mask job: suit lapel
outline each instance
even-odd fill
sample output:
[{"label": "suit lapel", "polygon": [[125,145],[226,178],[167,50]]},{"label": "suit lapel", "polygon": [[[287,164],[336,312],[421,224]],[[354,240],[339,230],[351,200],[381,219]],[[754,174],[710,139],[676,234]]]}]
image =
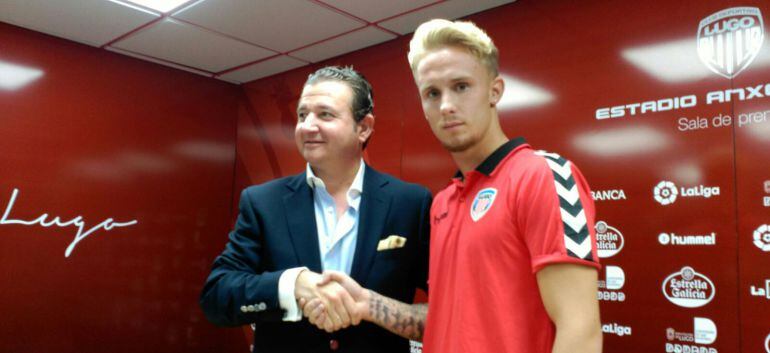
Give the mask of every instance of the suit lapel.
[{"label": "suit lapel", "polygon": [[356,248],[353,262],[351,270],[351,277],[359,283],[365,283],[366,277],[369,272],[375,257],[377,244],[381,236],[389,210],[391,201],[391,195],[387,193],[385,188],[387,181],[377,172],[367,165],[364,176],[363,190],[361,202]]},{"label": "suit lapel", "polygon": [[306,266],[311,270],[320,273],[322,270],[318,240],[312,189],[307,184],[305,173],[301,173],[290,180],[286,185],[291,191],[283,197],[284,206],[292,243],[300,265]]}]

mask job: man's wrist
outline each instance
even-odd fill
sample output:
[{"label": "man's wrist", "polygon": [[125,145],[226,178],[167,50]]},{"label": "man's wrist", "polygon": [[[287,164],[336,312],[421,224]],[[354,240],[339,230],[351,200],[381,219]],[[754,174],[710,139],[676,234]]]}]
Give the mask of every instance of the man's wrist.
[{"label": "man's wrist", "polygon": [[279,305],[284,311],[283,321],[301,321],[302,313],[298,306],[295,294],[296,290],[296,283],[299,273],[305,270],[307,268],[300,267],[298,268],[293,268],[285,270],[280,276],[278,286],[278,291]]},{"label": "man's wrist", "polygon": [[304,293],[302,293],[304,288],[303,284],[304,282],[304,276],[306,273],[306,269],[303,269],[298,272],[295,282],[294,289],[294,296],[297,301],[301,298]]},{"label": "man's wrist", "polygon": [[362,320],[371,322],[375,322],[374,321],[371,315],[372,313],[371,307],[372,309],[373,298],[378,294],[370,289],[363,288],[361,292],[361,298],[363,303],[365,303],[365,309],[362,316]]}]

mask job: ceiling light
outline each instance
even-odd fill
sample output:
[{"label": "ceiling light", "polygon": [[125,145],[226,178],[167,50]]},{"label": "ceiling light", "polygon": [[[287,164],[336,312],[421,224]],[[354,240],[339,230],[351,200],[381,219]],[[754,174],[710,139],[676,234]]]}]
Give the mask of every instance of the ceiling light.
[{"label": "ceiling light", "polygon": [[192,0],[122,0],[132,3],[164,13],[166,13]]},{"label": "ceiling light", "polygon": [[4,61],[0,61],[0,89],[5,90],[16,90],[30,83],[43,76],[44,72],[40,69],[22,66],[10,63]]}]

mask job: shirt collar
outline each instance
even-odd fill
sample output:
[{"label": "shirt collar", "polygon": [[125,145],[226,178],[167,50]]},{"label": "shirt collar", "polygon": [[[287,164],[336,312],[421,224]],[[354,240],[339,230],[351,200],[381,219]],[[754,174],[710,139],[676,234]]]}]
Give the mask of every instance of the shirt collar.
[{"label": "shirt collar", "polygon": [[[349,199],[353,197],[359,196],[362,192],[364,175],[365,165],[363,159],[361,159],[359,168],[357,173],[349,189],[347,194]],[[322,179],[314,175],[309,163],[306,166],[306,180],[309,186],[313,189],[317,186],[319,186],[326,189],[325,185]]]},{"label": "shirt collar", "polygon": [[[526,143],[525,139],[522,137],[518,137],[508,141],[499,147],[480,164],[475,170],[487,176],[491,174],[500,162],[513,150],[517,147]],[[454,178],[463,178],[462,172],[458,170]]]}]

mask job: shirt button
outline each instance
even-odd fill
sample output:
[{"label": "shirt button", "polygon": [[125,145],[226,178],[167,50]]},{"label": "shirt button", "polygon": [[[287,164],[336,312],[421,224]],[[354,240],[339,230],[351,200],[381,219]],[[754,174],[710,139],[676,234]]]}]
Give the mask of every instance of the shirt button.
[{"label": "shirt button", "polygon": [[257,308],[259,311],[263,311],[266,310],[266,304],[264,302],[257,304]]},{"label": "shirt button", "polygon": [[333,339],[329,341],[330,350],[335,351],[339,349],[339,343],[337,340]]},{"label": "shirt button", "polygon": [[245,313],[246,312],[248,311],[247,307],[244,305],[245,306],[241,306],[240,309],[241,311]]}]

